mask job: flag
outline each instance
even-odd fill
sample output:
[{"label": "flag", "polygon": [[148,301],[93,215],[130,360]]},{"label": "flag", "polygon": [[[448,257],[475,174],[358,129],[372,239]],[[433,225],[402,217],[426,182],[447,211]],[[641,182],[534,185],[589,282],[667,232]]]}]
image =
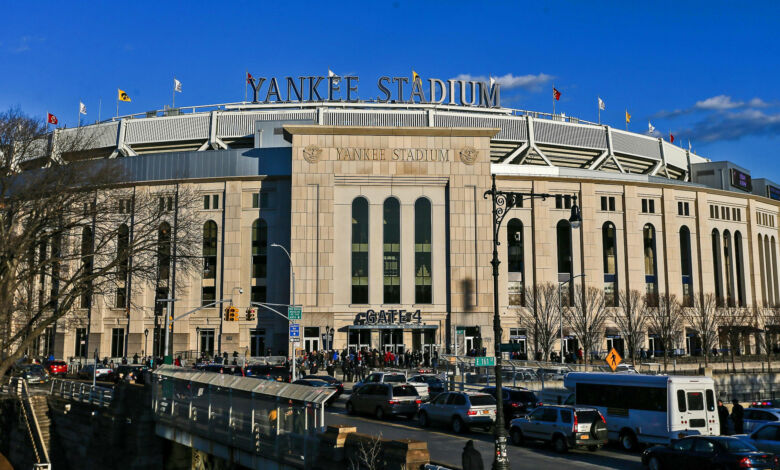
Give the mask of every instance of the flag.
[{"label": "flag", "polygon": [[328,76],[329,78],[334,77],[337,75],[332,71],[333,70],[328,69]]},{"label": "flag", "polygon": [[554,87],[553,88],[553,96],[556,101],[560,100],[561,92]]},{"label": "flag", "polygon": [[605,104],[603,100],[599,97],[598,98],[598,104],[599,110],[605,110]]},{"label": "flag", "polygon": [[253,75],[252,77],[251,73],[247,72],[246,76],[246,80],[247,84],[252,84],[253,79]]},{"label": "flag", "polygon": [[118,101],[129,102],[131,102],[131,100],[127,93],[120,89],[118,89]]},{"label": "flag", "polygon": [[[653,134],[655,130],[654,126],[648,121],[648,134],[652,135]],[[628,122],[630,122],[630,118],[629,117]]]},{"label": "flag", "polygon": [[692,150],[691,145],[691,143],[689,139],[688,142],[688,151],[690,152]]},{"label": "flag", "polygon": [[47,122],[50,124],[56,125],[58,124],[58,120],[56,116],[50,113],[47,113]]},{"label": "flag", "polygon": [[671,134],[671,131],[669,135],[670,137],[670,143],[674,143],[675,138],[674,135]]},{"label": "flag", "polygon": [[631,116],[626,109],[625,114],[625,118],[626,124],[630,123],[631,117]]},{"label": "flag", "polygon": [[182,85],[180,81],[175,78],[174,79],[174,91],[177,92],[182,92]]},{"label": "flag", "polygon": [[492,89],[496,82],[496,79],[494,77],[490,76],[489,79],[490,84],[490,88]]},{"label": "flag", "polygon": [[80,102],[79,107],[79,114],[83,114],[86,115],[87,113],[86,107],[84,103],[82,102]]},{"label": "flag", "polygon": [[419,81],[420,85],[422,86],[422,82],[420,76],[413,70],[412,69],[413,80],[413,84]]}]

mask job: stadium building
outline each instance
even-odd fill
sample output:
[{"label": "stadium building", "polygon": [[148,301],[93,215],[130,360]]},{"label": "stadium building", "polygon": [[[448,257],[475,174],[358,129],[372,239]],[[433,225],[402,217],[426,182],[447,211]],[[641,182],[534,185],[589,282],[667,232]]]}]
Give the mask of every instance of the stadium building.
[{"label": "stadium building", "polygon": [[[238,311],[236,320],[226,320],[224,307],[203,309],[173,324],[172,352],[193,354],[226,352],[249,356],[288,353],[288,320],[250,302],[302,305],[298,349],[353,348],[463,352],[493,347],[492,220],[490,199],[483,197],[494,175],[501,190],[559,194],[553,198],[529,200],[511,210],[501,226],[499,297],[504,343],[515,342],[525,352],[528,333],[519,322],[526,288],[569,280],[602,289],[613,300],[621,290],[674,294],[688,305],[699,293],[712,293],[738,306],[776,305],[779,301],[777,260],[779,185],[763,179],[751,180],[750,171],[729,162],[714,162],[660,139],[568,117],[501,107],[498,86],[474,82],[429,80],[427,92],[416,79],[405,93],[410,80],[382,77],[377,85],[380,96],[369,101],[357,100],[356,80],[313,77],[251,81],[250,102],[171,109],[118,118],[88,126],[97,136],[89,158],[122,159],[131,177],[127,183],[169,196],[177,185],[190,187],[203,196],[198,216],[204,225],[204,272],[174,293],[169,279],[137,289],[133,302],[144,307],[128,309],[129,299],[103,298],[93,300],[89,311],[74,312],[90,322],[59,324],[43,337],[40,352],[66,358],[86,355],[86,340],[103,358],[159,353],[164,310],[155,298],[174,298],[173,317],[216,300],[231,298]],[[608,323],[599,350],[625,350],[619,330]],[[685,353],[696,353],[696,330],[684,328],[675,347]],[[568,221],[573,200],[581,207],[581,225],[574,229]],[[577,338],[564,326],[567,350],[577,349]],[[650,330],[643,344],[650,351],[659,349]],[[48,157],[21,163],[26,168],[40,166]],[[755,348],[755,340],[745,333],[743,348]],[[170,225],[178,208],[170,208]]]}]

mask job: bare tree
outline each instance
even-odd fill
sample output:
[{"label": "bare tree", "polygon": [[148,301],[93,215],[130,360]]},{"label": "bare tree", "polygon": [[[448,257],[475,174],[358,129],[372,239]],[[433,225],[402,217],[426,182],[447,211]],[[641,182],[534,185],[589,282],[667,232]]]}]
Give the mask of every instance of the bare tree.
[{"label": "bare tree", "polygon": [[[520,327],[526,329],[526,333],[531,342],[542,354],[544,361],[549,358],[556,340],[560,324],[560,314],[558,308],[558,297],[557,286],[551,283],[545,283],[526,290],[525,296],[527,307],[518,311],[518,323]],[[533,350],[535,355],[538,350]]]},{"label": "bare tree", "polygon": [[700,339],[701,347],[705,360],[705,366],[709,366],[709,356],[712,349],[716,344],[718,339],[718,317],[717,312],[718,298],[712,293],[703,294],[694,297],[694,304],[692,308],[683,309],[683,315],[686,323],[696,330]]},{"label": "bare tree", "polygon": [[647,322],[646,305],[643,301],[642,294],[636,290],[624,291],[619,292],[619,308],[613,310],[612,315],[612,319],[625,342],[628,349],[628,355],[634,365],[636,363],[637,351],[640,347]]},{"label": "bare tree", "polygon": [[717,314],[721,332],[724,336],[729,346],[730,355],[733,369],[735,366],[735,352],[739,351],[740,356],[742,355],[741,340],[746,332],[753,329],[753,316],[751,311],[746,308],[735,306],[728,306],[719,309]]},{"label": "bare tree", "polygon": [[757,332],[756,337],[757,345],[766,358],[768,369],[771,373],[771,365],[772,353],[776,343],[775,340],[777,334],[780,329],[780,309],[776,307],[758,306],[753,307],[753,318]]},{"label": "bare tree", "polygon": [[606,306],[604,292],[598,288],[577,286],[574,293],[573,306],[564,309],[564,317],[568,326],[572,329],[573,334],[577,337],[583,350],[585,363],[591,363],[590,353],[600,345],[604,337],[604,326],[610,314]]},{"label": "bare tree", "polygon": [[[174,261],[176,269],[184,275],[200,264],[199,252],[202,229],[193,216],[197,200],[194,192],[169,188],[164,198],[158,190],[126,188],[118,186],[128,180],[120,162],[101,160],[62,163],[51,160],[37,169],[24,170],[20,164],[39,157],[41,148],[35,143],[46,137],[42,125],[14,110],[0,115],[0,150],[2,157],[0,180],[0,326],[0,381],[14,362],[49,328],[67,321],[83,322],[98,298],[130,311],[131,290],[138,290],[157,279],[163,269],[170,270]],[[177,217],[169,210],[168,197],[176,201]],[[62,148],[74,153],[79,142],[71,142]],[[162,228],[161,221],[171,220],[169,229]],[[89,147],[85,138],[80,144]]]},{"label": "bare tree", "polygon": [[682,312],[683,307],[674,294],[665,293],[657,296],[647,296],[644,303],[647,307],[647,322],[648,330],[656,335],[661,344],[663,351],[663,362],[664,372],[667,372],[668,361],[668,357],[672,350],[674,341],[680,333],[684,325]]},{"label": "bare tree", "polygon": [[354,456],[349,458],[351,470],[378,470],[385,467],[386,464],[382,458],[382,441],[381,434],[372,436],[367,440],[363,439],[359,441],[358,447]]}]

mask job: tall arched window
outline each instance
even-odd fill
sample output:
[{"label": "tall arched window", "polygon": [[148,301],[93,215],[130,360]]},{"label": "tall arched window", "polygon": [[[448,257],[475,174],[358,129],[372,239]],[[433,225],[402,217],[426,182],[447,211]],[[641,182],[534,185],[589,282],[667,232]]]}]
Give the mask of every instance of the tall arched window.
[{"label": "tall arched window", "polygon": [[251,285],[251,302],[267,302],[267,259],[268,237],[268,230],[267,223],[262,219],[257,219],[252,223],[251,240],[252,272]]},{"label": "tall arched window", "polygon": [[726,291],[727,305],[731,306],[735,306],[734,283],[734,268],[732,244],[730,232],[726,229],[723,234],[723,247],[725,270],[726,280],[725,278]]},{"label": "tall arched window", "polygon": [[216,282],[215,282],[217,270],[217,224],[213,221],[206,221],[203,227],[203,243],[202,247],[203,267],[202,280],[211,280],[202,283],[202,305],[210,304],[216,301]]},{"label": "tall arched window", "polygon": [[722,276],[721,251],[720,234],[717,229],[713,229],[711,238],[712,244],[713,268],[715,290],[715,294],[718,304],[721,305],[724,301],[723,293]]},{"label": "tall arched window", "polygon": [[418,198],[415,203],[415,303],[432,303],[432,233],[431,204],[429,200],[425,198]]},{"label": "tall arched window", "polygon": [[392,197],[385,200],[383,210],[383,303],[388,304],[400,304],[400,206],[399,202],[396,198]]},{"label": "tall arched window", "polygon": [[774,283],[773,276],[773,268],[771,250],[768,236],[764,235],[763,239],[764,253],[764,263],[766,271],[766,289],[767,305],[771,307],[775,306],[774,290],[773,287]]},{"label": "tall arched window", "polygon": [[160,224],[158,231],[158,244],[157,248],[158,256],[158,276],[159,284],[167,285],[170,273],[171,241],[171,231],[170,226],[166,221]]},{"label": "tall arched window", "polygon": [[[92,273],[93,267],[93,233],[91,227],[85,226],[82,231],[81,248],[81,257],[84,276],[88,276]],[[91,282],[86,282],[82,284],[82,292],[80,302],[81,308],[89,308],[91,304]]]},{"label": "tall arched window", "polygon": [[[569,280],[573,275],[572,244],[571,225],[567,220],[562,220],[558,222],[556,229],[557,250],[558,282],[563,282]],[[563,305],[571,305],[573,290],[572,282],[569,282],[566,296],[562,299]]]},{"label": "tall arched window", "polygon": [[687,226],[682,225],[680,229],[679,234],[680,243],[681,265],[682,297],[683,306],[689,307],[693,305],[693,286],[692,261],[690,231]]},{"label": "tall arched window", "polygon": [[764,249],[763,236],[759,234],[758,237],[758,243],[757,243],[759,254],[759,260],[760,274],[762,297],[763,305],[764,307],[768,306],[766,274],[765,263]]},{"label": "tall arched window", "polygon": [[604,288],[605,304],[608,306],[614,306],[618,305],[617,259],[616,242],[616,230],[614,224],[610,222],[606,222],[602,227],[603,257],[604,281]]},{"label": "tall arched window", "polygon": [[351,300],[353,304],[368,304],[368,258],[369,228],[368,201],[363,197],[359,197],[353,200],[352,207],[352,229],[351,260],[352,272],[351,283],[352,289]]},{"label": "tall arched window", "polygon": [[653,225],[647,223],[643,229],[644,262],[645,266],[645,271],[646,293],[649,299],[653,299],[657,296],[658,292],[657,265],[656,254],[656,233]]},{"label": "tall arched window", "polygon": [[513,218],[507,223],[507,249],[508,260],[507,264],[508,276],[508,305],[525,306],[524,291],[524,257],[523,226],[520,220]]},{"label": "tall arched window", "polygon": [[118,230],[117,247],[117,286],[115,300],[115,308],[123,308],[127,307],[127,288],[129,265],[129,230],[127,224],[121,224]]},{"label": "tall arched window", "polygon": [[738,305],[742,307],[747,306],[745,288],[743,250],[742,236],[737,230],[734,235],[734,246],[736,273],[736,278],[737,282],[736,291],[738,299]]},{"label": "tall arched window", "polygon": [[776,241],[774,235],[771,239],[771,258],[773,285],[773,292],[774,296],[775,306],[780,302],[780,295],[778,283],[777,253],[776,248]]}]

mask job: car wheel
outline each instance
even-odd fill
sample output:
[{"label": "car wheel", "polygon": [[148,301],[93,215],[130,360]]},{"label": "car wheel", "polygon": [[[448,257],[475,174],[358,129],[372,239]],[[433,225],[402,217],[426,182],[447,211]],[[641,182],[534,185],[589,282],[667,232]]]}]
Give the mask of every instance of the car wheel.
[{"label": "car wheel", "polygon": [[661,470],[662,468],[659,459],[654,456],[649,459],[648,466],[649,470]]},{"label": "car wheel", "polygon": [[377,407],[375,413],[375,417],[379,420],[383,420],[384,418],[384,412],[382,408],[381,407]]},{"label": "car wheel", "polygon": [[637,446],[638,447],[636,438],[633,432],[629,430],[626,430],[620,433],[620,442],[623,449],[629,452],[633,452],[637,450]]},{"label": "car wheel", "polygon": [[513,428],[510,432],[510,437],[513,444],[517,446],[521,446],[524,445],[524,437],[521,430],[517,428]]},{"label": "car wheel", "polygon": [[465,431],[466,430],[466,426],[465,425],[460,417],[457,416],[453,418],[452,423],[452,427],[453,431],[457,434],[459,434]]},{"label": "car wheel", "polygon": [[418,418],[418,422],[421,427],[427,427],[429,424],[427,413],[423,411],[419,413]]},{"label": "car wheel", "polygon": [[351,402],[347,402],[346,405],[346,410],[348,414],[353,415],[354,413],[354,408],[352,403]]},{"label": "car wheel", "polygon": [[562,436],[555,436],[552,443],[554,450],[558,453],[563,453],[567,452],[568,448],[567,444]]}]

